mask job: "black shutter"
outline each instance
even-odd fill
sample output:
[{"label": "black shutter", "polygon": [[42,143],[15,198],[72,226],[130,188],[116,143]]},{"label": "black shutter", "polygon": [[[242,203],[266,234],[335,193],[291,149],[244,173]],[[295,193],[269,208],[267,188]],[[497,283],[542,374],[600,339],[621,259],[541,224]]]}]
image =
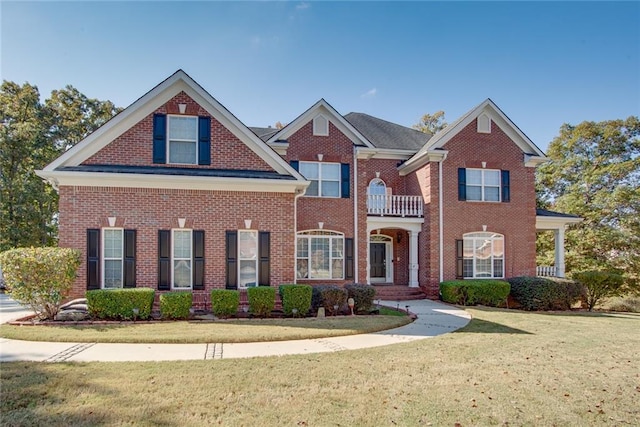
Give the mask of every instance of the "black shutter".
[{"label": "black shutter", "polygon": [[171,249],[170,238],[171,240],[170,230],[158,230],[158,290],[170,290],[171,286],[170,280],[171,276]]},{"label": "black shutter", "polygon": [[458,200],[461,201],[466,201],[466,169],[464,168],[459,168],[458,171]]},{"label": "black shutter", "polygon": [[502,170],[501,173],[502,195],[502,202],[510,202],[510,174],[508,170]]},{"label": "black shutter", "polygon": [[166,115],[162,114],[154,114],[153,119],[153,163],[160,164],[166,163]]},{"label": "black shutter", "polygon": [[192,232],[193,256],[193,290],[204,290],[204,234],[204,230],[195,230]]},{"label": "black shutter", "polygon": [[265,232],[259,232],[258,251],[259,260],[258,271],[258,286],[270,286],[270,232],[263,231]]},{"label": "black shutter", "polygon": [[211,165],[211,150],[210,137],[211,119],[208,117],[199,117],[199,129],[198,152],[198,165]]},{"label": "black shutter", "polygon": [[288,163],[290,163],[291,167],[297,171],[299,171],[299,161],[295,160],[292,160]]},{"label": "black shutter", "polygon": [[124,255],[123,259],[124,267],[124,278],[123,287],[128,288],[132,288],[136,287],[136,230],[124,230]]},{"label": "black shutter", "polygon": [[345,265],[345,279],[354,279],[354,238],[345,238],[345,261],[344,259]]},{"label": "black shutter", "polygon": [[238,270],[237,257],[238,252],[237,245],[237,231],[226,231],[226,289],[238,289],[238,276],[237,278]]},{"label": "black shutter", "polygon": [[100,289],[100,229],[87,229],[87,290]]},{"label": "black shutter", "polygon": [[463,279],[464,277],[463,263],[464,257],[464,240],[456,240],[456,279]]},{"label": "black shutter", "polygon": [[343,163],[341,166],[341,198],[350,198],[350,165]]}]

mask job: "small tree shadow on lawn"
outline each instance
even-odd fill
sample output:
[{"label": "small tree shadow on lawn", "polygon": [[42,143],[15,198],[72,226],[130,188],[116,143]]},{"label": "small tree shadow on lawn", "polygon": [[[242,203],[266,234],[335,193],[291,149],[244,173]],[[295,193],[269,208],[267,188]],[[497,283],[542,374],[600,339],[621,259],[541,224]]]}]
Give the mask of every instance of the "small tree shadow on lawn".
[{"label": "small tree shadow on lawn", "polygon": [[531,334],[530,332],[519,329],[509,327],[501,324],[480,319],[476,318],[473,318],[468,325],[458,330],[454,331],[454,333],[490,333],[513,334]]}]

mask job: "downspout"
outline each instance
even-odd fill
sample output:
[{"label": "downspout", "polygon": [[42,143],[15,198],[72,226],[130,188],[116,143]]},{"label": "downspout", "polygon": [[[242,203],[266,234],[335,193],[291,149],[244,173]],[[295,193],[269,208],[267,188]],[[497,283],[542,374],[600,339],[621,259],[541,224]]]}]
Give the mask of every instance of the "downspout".
[{"label": "downspout", "polygon": [[443,232],[444,228],[443,207],[444,206],[443,199],[443,184],[442,180],[443,174],[443,163],[446,158],[446,152],[443,157],[439,162],[438,180],[439,184],[438,188],[439,194],[439,281],[442,282],[444,281],[444,266],[443,253],[444,239]]},{"label": "downspout", "polygon": [[305,191],[298,189],[294,197],[294,278],[293,283],[297,285],[297,268],[296,263],[297,263],[296,259],[297,255],[297,204],[298,200],[301,196],[305,194]]},{"label": "downspout", "polygon": [[358,179],[357,156],[357,150],[354,145],[353,155],[354,163],[354,192],[353,190],[354,198],[354,240],[353,244],[354,256],[354,282],[358,284],[358,240],[359,242],[358,235]]}]

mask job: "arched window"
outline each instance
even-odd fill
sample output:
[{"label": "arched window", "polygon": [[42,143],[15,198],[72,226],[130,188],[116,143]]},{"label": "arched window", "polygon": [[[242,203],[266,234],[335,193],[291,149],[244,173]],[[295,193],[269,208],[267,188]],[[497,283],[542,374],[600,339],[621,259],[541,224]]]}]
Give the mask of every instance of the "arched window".
[{"label": "arched window", "polygon": [[309,230],[297,232],[296,273],[298,278],[311,279],[344,279],[344,234],[338,232],[323,230]]},{"label": "arched window", "polygon": [[468,233],[463,235],[463,277],[468,278],[504,278],[504,237],[502,234],[486,232],[476,232],[474,233]]},{"label": "arched window", "polygon": [[368,188],[368,209],[369,213],[382,213],[387,205],[387,191],[385,182],[379,178],[375,178],[370,181]]}]

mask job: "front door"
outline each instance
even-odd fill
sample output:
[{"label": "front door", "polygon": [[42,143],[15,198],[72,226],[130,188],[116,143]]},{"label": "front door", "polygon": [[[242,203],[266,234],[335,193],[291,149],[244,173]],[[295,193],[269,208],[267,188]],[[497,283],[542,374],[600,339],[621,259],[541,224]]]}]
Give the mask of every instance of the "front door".
[{"label": "front door", "polygon": [[386,279],[386,243],[370,243],[370,275],[371,279]]}]

